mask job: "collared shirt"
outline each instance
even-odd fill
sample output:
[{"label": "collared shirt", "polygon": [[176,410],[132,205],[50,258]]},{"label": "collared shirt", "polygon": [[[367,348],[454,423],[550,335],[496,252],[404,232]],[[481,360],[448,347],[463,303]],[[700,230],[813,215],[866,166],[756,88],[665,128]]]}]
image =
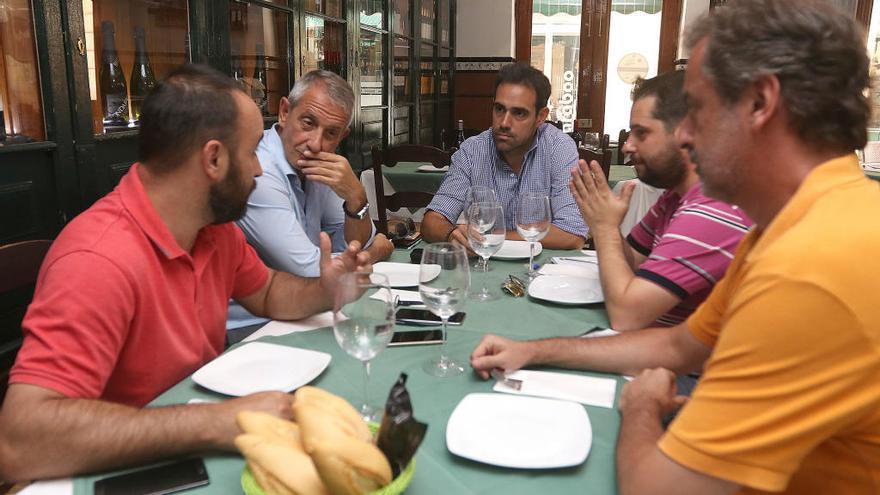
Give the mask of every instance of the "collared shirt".
[{"label": "collared shirt", "polygon": [[183,251],[155,209],[138,176],[136,163],[114,190],[68,224],[54,242],[41,267],[34,298],[22,323],[24,340],[9,381],[46,387],[72,398],[96,398],[141,407],[221,353],[224,347],[226,306],[229,298],[250,296],[268,282],[268,270],[246,242],[240,230],[230,223],[202,227],[190,252]]},{"label": "collared shirt", "polygon": [[507,230],[516,230],[516,207],[519,195],[528,192],[544,193],[550,198],[553,219],[552,224],[564,231],[586,238],[588,230],[568,186],[571,170],[578,162],[577,149],[572,139],[554,126],[545,123],[539,127],[532,145],[524,157],[521,173],[517,174],[503,159],[496,147],[490,129],[465,141],[459,150],[453,154],[451,166],[428,208],[442,215],[454,224],[461,214],[467,202],[468,189],[472,186],[484,186],[495,190],[498,200],[504,208]]},{"label": "collared shirt", "polygon": [[751,221],[740,208],[705,196],[702,192],[701,184],[697,182],[682,196],[671,190],[665,191],[640,222],[633,227],[627,238],[628,243],[647,258],[639,267],[634,275],[648,280],[670,291],[681,299],[679,303],[657,319],[656,324],[663,326],[672,326],[683,322],[706,298],[715,284],[721,279],[734,256],[736,247],[751,225]]},{"label": "collared shirt", "polygon": [[[329,186],[313,181],[302,180],[286,158],[277,124],[265,131],[256,151],[263,173],[256,181],[256,187],[249,198],[246,213],[237,223],[262,260],[271,268],[305,277],[320,277],[320,232],[325,232],[330,236],[333,252],[344,251],[347,244],[344,234],[345,215],[343,209],[343,200]],[[236,302],[230,302],[228,329],[261,323],[268,320],[253,316]],[[373,226],[373,231],[365,247],[371,245],[375,230]]]},{"label": "collared shirt", "polygon": [[785,492],[795,494],[880,494],[880,332],[880,313],[877,309],[877,281],[880,276],[880,219],[874,212],[880,210],[880,185],[865,177],[854,154],[828,161],[812,170],[778,214],[763,230],[754,229],[744,238],[726,274],[707,299],[686,322],[692,336],[713,350],[693,395],[659,442],[659,448],[676,462],[691,469],[745,486],[741,493]]}]

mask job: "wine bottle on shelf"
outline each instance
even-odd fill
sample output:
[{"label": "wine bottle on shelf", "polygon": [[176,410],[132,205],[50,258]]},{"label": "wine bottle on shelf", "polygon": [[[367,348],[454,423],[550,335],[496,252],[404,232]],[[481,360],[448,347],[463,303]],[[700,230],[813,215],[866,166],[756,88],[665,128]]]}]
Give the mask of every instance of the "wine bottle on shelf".
[{"label": "wine bottle on shelf", "polygon": [[457,132],[454,144],[455,149],[460,149],[462,144],[466,139],[464,131],[464,124],[463,120],[457,120]]},{"label": "wine bottle on shelf", "polygon": [[100,70],[100,87],[104,129],[115,127],[127,126],[129,118],[127,87],[116,49],[115,44],[115,29],[112,21],[102,21],[103,44],[102,59]]},{"label": "wine bottle on shelf", "polygon": [[251,96],[264,116],[269,115],[268,111],[267,84],[267,76],[264,49],[263,44],[256,44],[256,63],[254,71],[251,92]]},{"label": "wine bottle on shelf", "polygon": [[141,26],[137,26],[134,31],[135,45],[136,49],[134,62],[130,79],[130,95],[131,113],[132,121],[130,125],[139,125],[142,103],[149,92],[156,86],[157,82],[147,54],[144,28]]}]

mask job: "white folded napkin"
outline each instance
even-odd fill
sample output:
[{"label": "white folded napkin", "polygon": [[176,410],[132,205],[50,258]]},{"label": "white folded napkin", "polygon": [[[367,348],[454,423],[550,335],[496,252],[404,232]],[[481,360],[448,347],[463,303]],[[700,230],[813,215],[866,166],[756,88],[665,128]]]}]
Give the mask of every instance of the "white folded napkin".
[{"label": "white folded napkin", "polygon": [[545,264],[540,268],[539,273],[543,275],[559,275],[572,276],[595,279],[599,277],[598,265],[581,263],[577,264],[554,264]]},{"label": "white folded napkin", "polygon": [[593,377],[554,372],[524,370],[506,374],[506,377],[523,381],[520,390],[516,390],[497,381],[493,389],[498,392],[552,398],[577,402],[588,405],[602,407],[613,408],[617,383],[614,379]]},{"label": "white folded napkin", "polygon": [[309,331],[333,325],[333,313],[329,310],[298,321],[281,321],[273,320],[255,332],[244,339],[243,342],[250,342],[265,336],[281,336],[296,332],[302,332]]},{"label": "white folded napkin", "polygon": [[581,336],[585,338],[606,337],[619,335],[621,333],[614,330],[609,328],[610,329],[604,329],[591,331]]},{"label": "white folded napkin", "polygon": [[[395,289],[390,289],[392,299],[396,296],[400,302],[422,302],[420,294],[418,291]],[[388,294],[384,291],[378,291],[369,297],[378,300],[386,300],[385,294]]]},{"label": "white folded napkin", "polygon": [[598,267],[598,258],[591,256],[573,256],[569,257],[552,257],[551,260],[553,263],[558,264],[574,266],[594,266]]},{"label": "white folded napkin", "polygon": [[29,485],[17,494],[19,495],[72,495],[74,491],[72,478],[64,478],[60,479],[35,482]]},{"label": "white folded napkin", "polygon": [[584,249],[582,249],[581,252],[583,255],[591,257],[597,257],[597,253],[596,250]]}]

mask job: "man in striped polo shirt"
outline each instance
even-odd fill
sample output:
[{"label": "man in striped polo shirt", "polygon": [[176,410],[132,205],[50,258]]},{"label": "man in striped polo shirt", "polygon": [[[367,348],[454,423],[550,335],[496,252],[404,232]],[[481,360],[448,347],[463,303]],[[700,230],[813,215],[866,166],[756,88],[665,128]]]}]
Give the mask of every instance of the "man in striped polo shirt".
[{"label": "man in striped polo shirt", "polygon": [[595,241],[606,307],[612,328],[619,331],[639,329],[651,325],[672,326],[683,322],[708,295],[714,285],[725,273],[736,247],[752,223],[741,209],[703,195],[696,166],[676,142],[675,129],[686,114],[683,89],[684,71],[674,71],[638,83],[633,92],[634,103],[631,112],[631,132],[623,148],[632,158],[638,177],[648,185],[666,190],[640,222],[634,226],[624,242],[619,227],[628,209],[634,184],[627,184],[619,197],[611,191],[598,164],[587,165],[582,159],[578,167],[572,170],[571,190]]},{"label": "man in striped polo shirt", "polygon": [[542,242],[544,247],[554,249],[579,249],[584,245],[587,229],[567,185],[570,169],[577,164],[578,154],[574,141],[557,128],[544,122],[549,112],[547,104],[550,93],[550,82],[544,74],[525,63],[505,65],[499,72],[495,85],[492,128],[467,140],[452,157],[452,165],[429,206],[421,226],[422,235],[430,242],[449,241],[469,249],[465,226],[456,226],[456,222],[469,200],[467,191],[474,186],[483,186],[493,190],[504,209],[508,239],[522,240],[516,230],[515,213],[519,194],[527,192],[543,193],[549,197],[552,211],[551,229]]}]

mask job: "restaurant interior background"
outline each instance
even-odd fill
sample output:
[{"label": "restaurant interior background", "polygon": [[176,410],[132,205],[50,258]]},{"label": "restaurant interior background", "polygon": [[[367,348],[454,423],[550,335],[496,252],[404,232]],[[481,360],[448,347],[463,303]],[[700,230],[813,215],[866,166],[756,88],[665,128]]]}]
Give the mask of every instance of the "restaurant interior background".
[{"label": "restaurant interior background", "polygon": [[[138,104],[147,90],[173,68],[187,60],[209,64],[237,78],[262,109],[266,127],[276,120],[278,101],[301,74],[318,67],[338,72],[354,86],[357,100],[354,130],[342,147],[356,171],[369,166],[370,147],[422,142],[442,147],[451,144],[455,122],[461,118],[469,130],[489,127],[494,75],[502,64],[524,59],[545,72],[552,80],[551,117],[569,130],[604,132],[614,137],[627,126],[632,82],[639,76],[648,77],[686,62],[680,39],[688,24],[711,8],[723,8],[724,0],[72,0],[0,0],[0,244],[30,239],[53,238],[69,220],[111,189],[136,159]],[[880,62],[877,39],[880,3],[869,0],[834,0],[866,26],[873,81],[877,79]],[[880,106],[880,84],[874,84],[873,102]],[[869,138],[880,139],[872,127]]]}]

